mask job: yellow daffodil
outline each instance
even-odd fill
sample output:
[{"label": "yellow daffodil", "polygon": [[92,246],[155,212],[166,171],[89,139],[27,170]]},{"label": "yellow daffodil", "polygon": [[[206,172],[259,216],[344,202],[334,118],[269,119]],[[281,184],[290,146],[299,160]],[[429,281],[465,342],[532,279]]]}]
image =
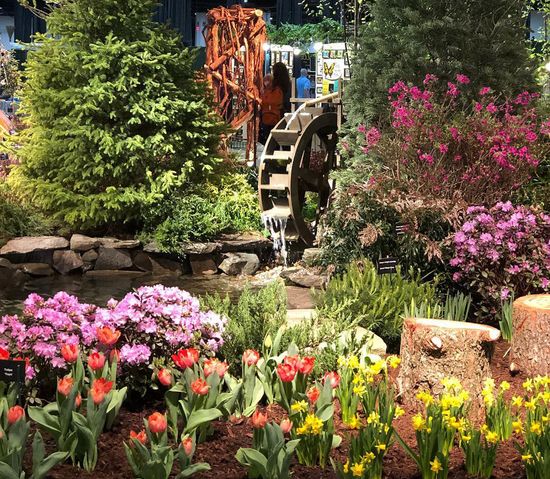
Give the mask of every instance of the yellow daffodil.
[{"label": "yellow daffodil", "polygon": [[529,378],[523,383],[523,388],[527,390],[529,392],[531,392],[533,388],[533,380]]},{"label": "yellow daffodil", "polygon": [[394,414],[396,419],[404,415],[405,414],[405,410],[399,406],[397,406]]},{"label": "yellow daffodil", "polygon": [[379,443],[379,444],[375,446],[378,451],[380,452],[385,451],[387,446],[383,443]]},{"label": "yellow daffodil", "polygon": [[360,425],[360,419],[358,415],[356,415],[350,419],[347,424],[350,429],[358,429]]},{"label": "yellow daffodil", "polygon": [[362,458],[363,463],[368,464],[372,462],[376,457],[374,453],[372,452],[367,452]]},{"label": "yellow daffodil", "polygon": [[431,471],[435,472],[436,473],[440,472],[442,469],[442,465],[437,457],[435,457],[433,461],[430,461]]},{"label": "yellow daffodil", "polygon": [[506,381],[502,381],[500,385],[500,389],[503,391],[506,391],[510,389],[510,383]]},{"label": "yellow daffodil", "polygon": [[426,425],[425,419],[423,418],[421,414],[416,414],[412,419],[412,424],[415,431],[418,431],[423,429]]},{"label": "yellow daffodil", "polygon": [[355,477],[362,477],[363,474],[365,469],[363,463],[359,462],[360,463],[355,463],[351,468],[352,476]]},{"label": "yellow daffodil", "polygon": [[542,433],[542,428],[540,423],[538,422],[533,422],[530,427],[530,431],[535,434],[537,435],[541,435]]},{"label": "yellow daffodil", "polygon": [[367,389],[366,389],[365,385],[358,385],[353,388],[353,393],[358,396],[362,396],[366,393]]},{"label": "yellow daffodil", "polygon": [[367,423],[370,424],[375,424],[379,423],[379,421],[380,417],[378,413],[373,411],[374,412],[371,412],[367,418]]},{"label": "yellow daffodil", "polygon": [[343,472],[347,474],[349,471],[349,458],[343,466]]},{"label": "yellow daffodil", "polygon": [[518,434],[522,434],[523,432],[523,426],[521,420],[518,419],[518,420],[512,422],[512,426],[515,433]]},{"label": "yellow daffodil", "polygon": [[494,444],[498,442],[498,435],[496,432],[492,431],[488,431],[486,434],[486,439],[488,443]]},{"label": "yellow daffodil", "polygon": [[533,399],[529,400],[531,401],[525,401],[524,403],[524,407],[528,410],[533,411],[535,408],[535,402],[537,402]]},{"label": "yellow daffodil", "polygon": [[521,456],[522,461],[529,463],[532,461],[532,455],[530,454],[526,454]]},{"label": "yellow daffodil", "polygon": [[461,440],[466,443],[470,441],[472,437],[471,435],[463,434],[461,436]]},{"label": "yellow daffodil", "polygon": [[433,403],[434,402],[434,398],[433,397],[429,392],[425,391],[420,391],[420,392],[416,394],[417,399],[421,400],[424,404],[426,407]]},{"label": "yellow daffodil", "polygon": [[393,369],[397,368],[399,365],[401,361],[400,358],[394,355],[387,357],[387,364]]},{"label": "yellow daffodil", "polygon": [[308,410],[308,403],[305,401],[298,401],[300,402],[293,403],[291,406],[291,411],[294,412],[304,412]]},{"label": "yellow daffodil", "polygon": [[523,398],[520,396],[513,396],[511,402],[512,406],[517,407],[521,407],[523,403]]}]

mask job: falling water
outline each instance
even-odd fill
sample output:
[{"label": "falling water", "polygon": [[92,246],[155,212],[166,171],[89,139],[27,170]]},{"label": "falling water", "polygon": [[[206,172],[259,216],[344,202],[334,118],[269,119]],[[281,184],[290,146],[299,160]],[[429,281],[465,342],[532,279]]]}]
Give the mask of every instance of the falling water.
[{"label": "falling water", "polygon": [[265,215],[267,214],[262,214],[262,219],[264,226],[270,233],[273,243],[273,250],[279,253],[280,256],[283,260],[285,268],[287,265],[287,247],[285,235],[288,217]]}]

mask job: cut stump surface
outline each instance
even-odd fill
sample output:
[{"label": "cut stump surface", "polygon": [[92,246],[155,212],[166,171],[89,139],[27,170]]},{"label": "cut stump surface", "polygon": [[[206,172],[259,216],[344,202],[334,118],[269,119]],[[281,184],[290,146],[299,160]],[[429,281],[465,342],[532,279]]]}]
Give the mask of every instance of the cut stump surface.
[{"label": "cut stump surface", "polygon": [[521,372],[526,376],[546,375],[550,374],[550,294],[542,294],[538,295],[530,295],[519,298],[513,303],[513,329],[510,370],[514,372]]},{"label": "cut stump surface", "polygon": [[421,404],[415,395],[423,389],[437,395],[443,391],[441,379],[453,377],[458,379],[469,393],[472,400],[472,415],[478,415],[482,406],[481,392],[484,380],[492,375],[489,362],[492,351],[492,345],[500,336],[500,331],[490,326],[465,322],[418,318],[406,318],[404,322],[401,343],[401,369],[397,380],[403,404],[420,411]]}]

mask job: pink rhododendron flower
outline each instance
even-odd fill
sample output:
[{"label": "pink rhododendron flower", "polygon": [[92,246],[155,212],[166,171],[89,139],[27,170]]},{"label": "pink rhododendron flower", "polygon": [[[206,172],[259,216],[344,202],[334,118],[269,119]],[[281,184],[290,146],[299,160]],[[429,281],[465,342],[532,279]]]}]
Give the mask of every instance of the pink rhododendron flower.
[{"label": "pink rhododendron flower", "polygon": [[456,77],[457,82],[463,84],[469,84],[470,82],[470,81],[469,77],[463,74],[457,74]]}]

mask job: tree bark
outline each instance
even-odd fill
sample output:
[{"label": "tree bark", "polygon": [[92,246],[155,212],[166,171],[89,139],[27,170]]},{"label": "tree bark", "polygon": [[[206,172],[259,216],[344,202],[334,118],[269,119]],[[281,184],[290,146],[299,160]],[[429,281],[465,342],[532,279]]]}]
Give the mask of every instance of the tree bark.
[{"label": "tree bark", "polygon": [[520,372],[526,376],[546,375],[550,374],[550,294],[524,296],[513,302],[513,329],[510,370],[514,372]]},{"label": "tree bark", "polygon": [[440,381],[445,378],[457,378],[469,393],[472,401],[472,415],[478,415],[483,404],[480,394],[485,379],[492,376],[489,361],[493,349],[491,344],[500,337],[500,331],[490,326],[465,322],[417,318],[405,318],[401,341],[401,368],[397,380],[402,402],[407,406],[415,410],[421,410],[421,402],[415,397],[419,391],[426,390],[437,396],[444,389]]}]

